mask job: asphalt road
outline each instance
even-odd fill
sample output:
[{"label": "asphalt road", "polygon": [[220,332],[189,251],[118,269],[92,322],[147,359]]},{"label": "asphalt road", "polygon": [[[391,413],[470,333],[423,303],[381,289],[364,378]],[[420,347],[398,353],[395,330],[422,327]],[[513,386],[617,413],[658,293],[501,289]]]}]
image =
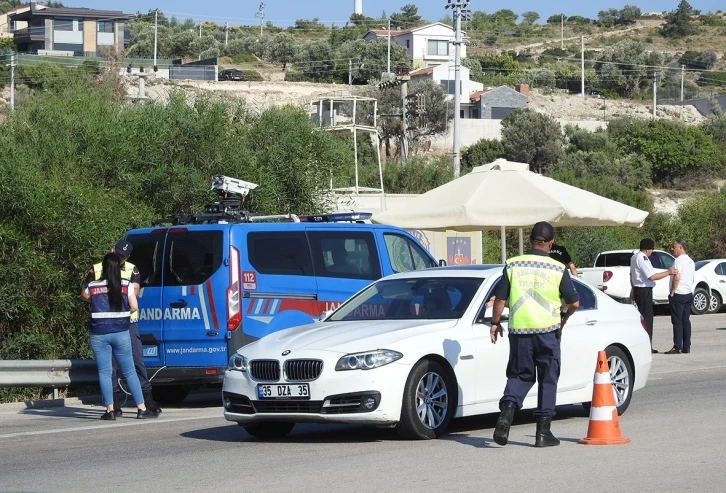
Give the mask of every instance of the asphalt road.
[{"label": "asphalt road", "polygon": [[[587,434],[588,418],[581,406],[561,407],[552,431],[564,441],[560,447],[545,449],[532,448],[535,427],[530,412],[518,416],[507,447],[499,447],[490,439],[496,415],[454,421],[452,433],[443,439],[423,442],[400,441],[392,430],[347,426],[298,425],[287,439],[276,441],[253,440],[237,425],[224,421],[216,394],[197,395],[175,408],[166,408],[158,419],[141,421],[125,417],[112,423],[98,421],[101,411],[98,405],[18,411],[0,410],[0,492],[174,492],[315,491],[460,491],[716,492],[726,491],[726,361],[726,314],[695,317],[692,353],[687,355],[654,355],[654,367],[646,388],[636,393],[629,410],[619,419],[623,433],[633,441],[625,446],[583,446],[575,442]],[[656,317],[655,347],[665,351],[672,346],[668,317]]]}]

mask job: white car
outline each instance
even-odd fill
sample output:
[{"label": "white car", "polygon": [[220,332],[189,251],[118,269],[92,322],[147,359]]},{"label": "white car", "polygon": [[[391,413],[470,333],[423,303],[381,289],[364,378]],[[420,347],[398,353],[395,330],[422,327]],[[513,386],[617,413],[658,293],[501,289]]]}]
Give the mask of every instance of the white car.
[{"label": "white car", "polygon": [[709,260],[703,260],[695,262],[695,266],[697,273],[697,277],[704,278],[710,287],[710,300],[708,308],[708,313],[714,313],[719,312],[726,299],[726,259],[713,259]]},{"label": "white car", "polygon": [[[502,273],[502,266],[464,266],[437,268],[392,275],[371,284],[319,322],[273,333],[238,350],[231,358],[223,382],[224,417],[239,424],[255,437],[278,437],[286,435],[298,422],[331,423],[355,423],[395,428],[404,437],[419,439],[435,438],[446,432],[451,418],[498,412],[498,404],[505,386],[509,346],[506,336],[493,345],[489,339],[491,308],[484,307]],[[641,318],[634,306],[617,303],[603,293],[573,279],[582,304],[565,325],[562,336],[562,356],[557,405],[591,402],[593,382],[598,350],[607,350],[618,410],[624,413],[631,400],[632,392],[645,386],[651,367],[651,346]],[[524,401],[524,408],[537,407],[537,384]]]}]

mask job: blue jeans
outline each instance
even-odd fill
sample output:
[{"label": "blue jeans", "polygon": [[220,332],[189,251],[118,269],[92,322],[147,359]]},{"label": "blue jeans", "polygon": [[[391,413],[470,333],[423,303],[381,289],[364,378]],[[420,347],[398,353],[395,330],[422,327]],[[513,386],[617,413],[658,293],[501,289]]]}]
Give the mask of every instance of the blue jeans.
[{"label": "blue jeans", "polygon": [[105,334],[90,334],[90,345],[97,363],[99,378],[99,384],[105,406],[113,405],[112,366],[112,354],[118,363],[134,400],[137,406],[144,403],[144,399],[139,380],[136,374],[132,353],[131,342],[128,330],[120,332]]}]

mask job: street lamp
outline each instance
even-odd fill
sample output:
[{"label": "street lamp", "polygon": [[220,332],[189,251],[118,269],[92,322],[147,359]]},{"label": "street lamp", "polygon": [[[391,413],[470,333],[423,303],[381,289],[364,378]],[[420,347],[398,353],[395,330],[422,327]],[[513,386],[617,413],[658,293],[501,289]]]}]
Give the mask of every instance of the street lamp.
[{"label": "street lamp", "polygon": [[453,159],[453,168],[454,178],[460,177],[460,147],[461,143],[460,128],[461,96],[461,76],[460,72],[461,60],[461,46],[463,42],[461,38],[461,26],[462,14],[466,13],[467,19],[471,12],[469,11],[462,11],[471,3],[467,0],[448,0],[445,9],[452,9],[455,28],[455,39],[453,43],[455,46],[455,85],[454,100]]}]

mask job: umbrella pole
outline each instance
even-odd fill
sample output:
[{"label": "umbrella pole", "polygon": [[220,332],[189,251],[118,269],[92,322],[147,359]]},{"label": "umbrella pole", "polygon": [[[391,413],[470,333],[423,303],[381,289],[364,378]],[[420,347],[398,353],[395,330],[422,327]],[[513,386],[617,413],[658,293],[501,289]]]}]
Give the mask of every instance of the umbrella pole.
[{"label": "umbrella pole", "polygon": [[506,263],[506,234],[505,227],[501,225],[501,249],[502,263]]},{"label": "umbrella pole", "polygon": [[523,228],[519,228],[519,254],[522,255],[524,254],[524,247],[523,232]]}]

